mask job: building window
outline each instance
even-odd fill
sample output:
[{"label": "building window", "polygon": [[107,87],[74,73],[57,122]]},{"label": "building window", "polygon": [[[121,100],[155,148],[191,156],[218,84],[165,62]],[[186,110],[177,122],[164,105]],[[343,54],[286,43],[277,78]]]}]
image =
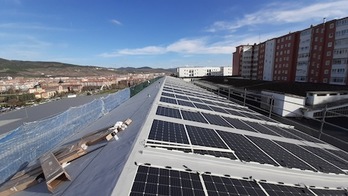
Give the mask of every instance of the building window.
[{"label": "building window", "polygon": [[326,79],[325,77],[323,80],[323,83],[327,83],[328,81],[327,77]]},{"label": "building window", "polygon": [[335,28],[334,27],[334,23],[331,23],[329,27],[331,29]]},{"label": "building window", "polygon": [[333,33],[330,33],[329,36],[329,38],[332,38],[333,37]]},{"label": "building window", "polygon": [[328,68],[327,70],[326,68],[324,71],[324,74],[328,74],[329,72]]},{"label": "building window", "polygon": [[327,54],[327,56],[331,56],[331,51],[328,51]]},{"label": "building window", "polygon": [[332,47],[332,42],[328,42],[328,47]]},{"label": "building window", "polygon": [[329,66],[330,64],[330,60],[327,60],[325,63],[326,66]]}]

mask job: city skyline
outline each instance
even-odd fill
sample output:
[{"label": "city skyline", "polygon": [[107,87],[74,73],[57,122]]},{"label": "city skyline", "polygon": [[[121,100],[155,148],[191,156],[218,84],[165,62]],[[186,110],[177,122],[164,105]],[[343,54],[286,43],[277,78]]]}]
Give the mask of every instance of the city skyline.
[{"label": "city skyline", "polygon": [[15,60],[54,61],[83,65],[91,65],[116,68],[125,66],[140,67],[144,66],[170,68],[187,65],[194,66],[232,66],[232,54],[237,46],[241,44],[252,44],[266,41],[268,39],[299,30],[321,23],[323,19],[330,20],[348,16],[348,8],[345,0],[287,1],[253,1],[234,3],[222,0],[216,1],[160,1],[156,0],[146,1],[123,1],[119,2],[105,1],[97,3],[92,1],[58,1],[42,1],[0,0],[1,7],[0,12],[0,43],[1,47],[0,58]]}]

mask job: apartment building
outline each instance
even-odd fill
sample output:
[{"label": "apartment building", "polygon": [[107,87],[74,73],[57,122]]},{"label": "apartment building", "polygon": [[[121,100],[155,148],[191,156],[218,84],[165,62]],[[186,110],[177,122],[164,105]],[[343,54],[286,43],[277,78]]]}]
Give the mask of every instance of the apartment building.
[{"label": "apartment building", "polygon": [[239,72],[233,72],[233,75],[239,75],[245,78],[272,81],[289,81],[319,83],[326,83],[344,85],[348,84],[348,17],[340,19],[333,20],[319,24],[300,31],[291,33],[275,38],[266,41],[259,44],[237,46],[236,51],[233,55],[233,69]]},{"label": "apartment building", "polygon": [[201,77],[206,76],[231,76],[232,74],[232,67],[181,67],[177,68],[177,73],[178,77],[183,78]]}]

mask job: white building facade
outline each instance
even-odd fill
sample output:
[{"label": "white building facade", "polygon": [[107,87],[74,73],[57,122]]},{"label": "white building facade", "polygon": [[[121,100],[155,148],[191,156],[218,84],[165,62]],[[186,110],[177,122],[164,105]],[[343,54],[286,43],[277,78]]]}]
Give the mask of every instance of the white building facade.
[{"label": "white building facade", "polygon": [[333,58],[333,62],[331,70],[330,84],[337,84],[342,85],[346,84],[347,80],[348,71],[348,18],[343,18],[345,19],[338,20],[336,23],[335,41],[334,45]]},{"label": "white building facade", "polygon": [[177,68],[177,74],[179,78],[189,78],[194,77],[213,76],[231,76],[232,74],[232,67],[181,67]]},{"label": "white building facade", "polygon": [[308,80],[308,70],[310,59],[311,46],[312,32],[312,28],[308,28],[310,29],[303,30],[300,34],[300,40],[298,53],[295,77],[295,81],[298,82],[307,82]]},{"label": "white building facade", "polygon": [[266,41],[265,46],[265,54],[263,72],[263,80],[268,81],[272,81],[273,77],[274,64],[275,54],[275,39],[270,40]]}]

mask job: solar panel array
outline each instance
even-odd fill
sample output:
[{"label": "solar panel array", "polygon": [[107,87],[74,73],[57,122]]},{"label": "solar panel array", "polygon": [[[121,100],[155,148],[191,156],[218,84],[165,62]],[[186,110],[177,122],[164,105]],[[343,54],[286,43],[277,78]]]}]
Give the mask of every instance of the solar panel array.
[{"label": "solar panel array", "polygon": [[[281,124],[276,121],[202,89],[181,81],[170,79],[164,84],[154,116],[150,119],[152,123],[144,146],[162,150],[161,154],[166,150],[176,151],[175,155],[189,158],[193,153],[195,158],[200,158],[204,161],[213,161],[216,165],[222,159],[224,163],[260,165],[267,168],[282,169],[288,172],[296,168],[295,172],[319,173],[325,175],[347,175],[348,165],[348,153],[331,148],[325,149],[325,143],[288,126]],[[304,185],[278,183],[273,181],[269,182],[265,180],[255,179],[251,176],[246,177],[223,174],[213,174],[203,171],[193,171],[182,164],[187,169],[170,167],[163,165],[153,166],[148,163],[139,166],[129,195],[316,195],[347,195],[347,190],[334,187],[308,187]]]},{"label": "solar panel array", "polygon": [[276,184],[263,181],[257,181],[249,177],[250,178],[245,177],[240,179],[232,177],[228,175],[220,176],[207,173],[197,173],[189,169],[183,170],[177,170],[170,167],[159,168],[148,165],[139,165],[131,190],[130,195],[134,196],[153,195],[180,195],[184,196],[191,195],[196,196],[207,195],[211,196],[218,195],[228,195],[241,196],[245,195],[254,196],[264,196],[268,195],[283,196],[306,196],[325,195],[332,195],[343,196],[348,194],[347,190],[341,189],[327,189],[309,188],[298,185],[285,185],[281,183]]}]

